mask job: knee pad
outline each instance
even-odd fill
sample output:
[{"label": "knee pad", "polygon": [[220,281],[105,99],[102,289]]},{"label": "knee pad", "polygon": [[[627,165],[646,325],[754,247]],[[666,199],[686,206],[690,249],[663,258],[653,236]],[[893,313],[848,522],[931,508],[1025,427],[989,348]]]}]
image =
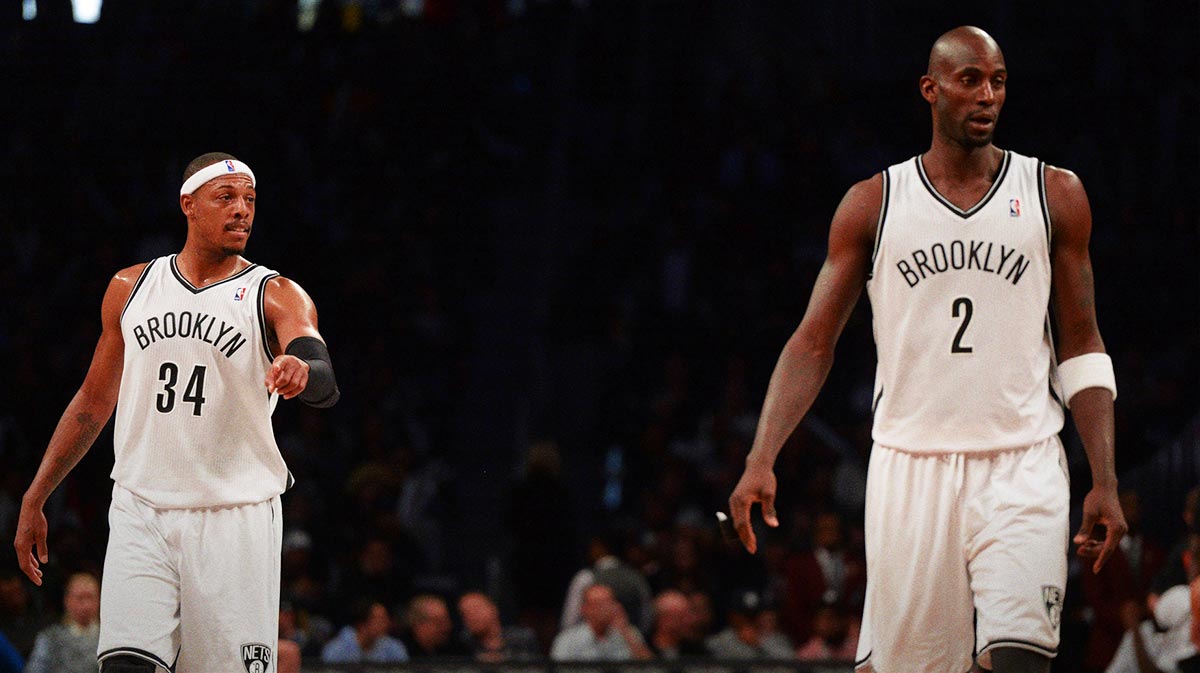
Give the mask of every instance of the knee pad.
[{"label": "knee pad", "polygon": [[129,654],[117,654],[104,659],[100,669],[101,673],[154,673],[159,669],[154,663],[146,659]]}]

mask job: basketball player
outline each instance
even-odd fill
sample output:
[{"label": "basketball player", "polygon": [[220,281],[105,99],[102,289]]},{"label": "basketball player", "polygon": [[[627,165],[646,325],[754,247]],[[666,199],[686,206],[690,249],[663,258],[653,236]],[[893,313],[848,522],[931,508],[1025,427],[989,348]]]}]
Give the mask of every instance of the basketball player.
[{"label": "basketball player", "polygon": [[[1113,425],[1114,375],[1097,327],[1088,243],[1092,221],[1085,191],[1075,174],[994,146],[993,135],[1006,95],[1006,63],[996,42],[981,29],[960,26],[935,42],[919,91],[931,107],[933,132],[930,150],[851,187],[833,217],[827,255],[802,322],[783,349],[769,385],[755,440],[729,504],[737,533],[750,553],[757,549],[749,509],[757,501],[768,526],[777,526],[773,464],[784,442],[812,404],[831,367],[835,343],[865,285],[872,306],[878,362],[865,520],[868,584],[857,664],[859,670],[962,673],[977,664],[1000,672],[1047,671],[1056,651],[1067,565],[1069,490],[1063,449],[1058,437],[1069,406],[1089,459],[1093,483],[1084,503],[1077,551],[1099,570],[1127,529],[1117,500]],[[1051,335],[1050,308],[1056,320],[1057,352]],[[1098,523],[1106,527],[1103,541],[1091,537]]]},{"label": "basketball player", "polygon": [[255,178],[249,167],[228,154],[210,153],[193,160],[185,170],[179,203],[188,223],[183,251],[119,271],[109,284],[101,307],[102,333],[85,380],[58,423],[38,471],[23,499],[15,544],[20,567],[39,586],[49,556],[43,503],[89,448],[116,407],[114,487],[109,517],[110,534],[102,581],[99,657],[103,673],[275,671],[281,541],[280,497],[291,478],[275,442],[270,417],[278,398],[301,400],[315,407],[331,406],[339,396],[328,352],[318,332],[315,304],[297,284],[241,257],[253,226],[256,204]]}]

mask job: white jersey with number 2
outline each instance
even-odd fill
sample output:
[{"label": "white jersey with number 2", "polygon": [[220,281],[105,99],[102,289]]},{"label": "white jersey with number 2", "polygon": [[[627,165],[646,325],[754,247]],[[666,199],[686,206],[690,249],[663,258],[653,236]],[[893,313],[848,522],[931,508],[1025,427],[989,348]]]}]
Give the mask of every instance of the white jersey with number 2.
[{"label": "white jersey with number 2", "polygon": [[111,476],[116,483],[157,508],[213,507],[261,502],[284,492],[290,475],[274,439],[271,418],[277,396],[268,394],[264,381],[273,358],[267,347],[263,300],[267,282],[278,273],[254,264],[228,278],[197,289],[181,274],[172,255],[150,261],[137,281],[120,319],[124,345],[124,361],[115,425],[115,465]]},{"label": "white jersey with number 2", "polygon": [[1045,195],[1044,163],[1006,150],[995,183],[976,205],[964,211],[939,194],[925,173],[920,157],[890,167],[883,173],[884,193],[868,287],[878,359],[875,387],[874,440],[884,446],[914,452],[969,452],[1028,446],[1060,432],[1065,417],[1058,396],[1048,310],[1051,286],[1050,225]]}]

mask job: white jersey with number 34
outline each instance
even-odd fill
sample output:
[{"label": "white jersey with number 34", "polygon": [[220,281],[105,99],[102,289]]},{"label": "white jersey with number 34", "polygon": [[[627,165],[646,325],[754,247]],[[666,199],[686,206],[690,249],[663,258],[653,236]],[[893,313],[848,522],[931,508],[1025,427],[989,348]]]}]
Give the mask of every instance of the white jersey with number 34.
[{"label": "white jersey with number 34", "polygon": [[112,479],[153,506],[163,508],[192,508],[257,503],[284,492],[290,477],[274,438],[271,417],[277,396],[269,395],[264,383],[273,355],[268,351],[262,305],[267,281],[279,274],[255,264],[222,281],[196,289],[177,269],[174,254],[151,261],[138,280],[120,318],[124,345],[124,361],[115,425],[115,462]]},{"label": "white jersey with number 34", "polygon": [[1044,163],[1007,151],[991,188],[973,208],[961,209],[939,194],[925,173],[920,157],[890,167],[883,173],[884,195],[868,287],[877,353],[873,439],[881,445],[914,452],[969,452],[1028,446],[1059,432],[1065,417],[1058,396],[1048,308],[1051,288],[1050,225],[1045,196]]}]

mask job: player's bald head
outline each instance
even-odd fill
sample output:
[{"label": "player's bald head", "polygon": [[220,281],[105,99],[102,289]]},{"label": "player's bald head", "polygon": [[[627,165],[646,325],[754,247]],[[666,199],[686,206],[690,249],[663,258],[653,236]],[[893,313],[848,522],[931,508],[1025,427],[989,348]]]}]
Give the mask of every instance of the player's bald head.
[{"label": "player's bald head", "polygon": [[965,63],[983,59],[997,58],[1003,63],[1003,55],[997,42],[986,32],[974,26],[960,26],[944,33],[935,42],[930,53],[927,74],[935,78],[952,72]]}]

